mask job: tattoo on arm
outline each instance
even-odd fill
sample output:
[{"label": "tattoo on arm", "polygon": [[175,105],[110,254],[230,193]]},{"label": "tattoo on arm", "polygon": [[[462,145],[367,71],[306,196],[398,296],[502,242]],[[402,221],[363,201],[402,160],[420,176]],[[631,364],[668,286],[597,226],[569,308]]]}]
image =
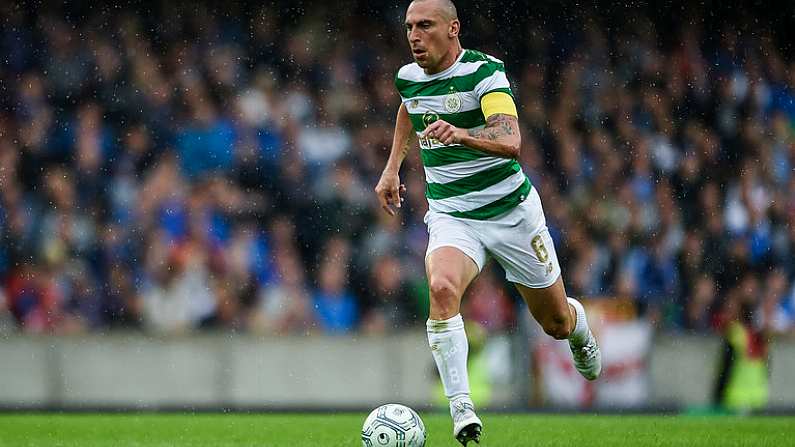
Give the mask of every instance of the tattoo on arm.
[{"label": "tattoo on arm", "polygon": [[405,157],[409,152],[411,144],[411,136],[410,136],[406,138],[402,147],[402,156]]},{"label": "tattoo on arm", "polygon": [[468,131],[469,135],[475,138],[486,139],[490,141],[496,141],[502,137],[516,134],[518,127],[517,118],[513,116],[505,114],[494,114],[487,119],[486,126],[482,129],[471,129]]}]

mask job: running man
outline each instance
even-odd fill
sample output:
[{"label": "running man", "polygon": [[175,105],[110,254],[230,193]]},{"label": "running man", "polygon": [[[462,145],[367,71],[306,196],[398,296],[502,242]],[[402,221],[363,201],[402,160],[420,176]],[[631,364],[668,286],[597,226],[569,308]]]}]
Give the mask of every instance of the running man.
[{"label": "running man", "polygon": [[589,329],[583,305],[566,295],[554,246],[547,228],[539,196],[517,161],[521,144],[517,111],[502,61],[477,51],[463,49],[459,40],[460,24],[454,4],[449,0],[414,0],[407,9],[405,21],[406,33],[414,61],[398,70],[395,83],[402,99],[397,115],[391,152],[375,191],[384,210],[392,216],[400,206],[405,188],[399,181],[399,169],[414,140],[418,137],[427,184],[426,195],[430,208],[425,218],[430,236],[425,261],[430,290],[430,314],[427,323],[428,340],[450,405],[454,437],[465,446],[471,441],[479,442],[483,425],[476,413],[471,399],[466,366],[468,351],[463,321],[459,311],[462,294],[492,256],[506,270],[506,279],[515,284],[533,316],[548,334],[557,339],[569,341],[576,369],[589,380],[597,379],[601,371],[601,355],[596,340]]}]

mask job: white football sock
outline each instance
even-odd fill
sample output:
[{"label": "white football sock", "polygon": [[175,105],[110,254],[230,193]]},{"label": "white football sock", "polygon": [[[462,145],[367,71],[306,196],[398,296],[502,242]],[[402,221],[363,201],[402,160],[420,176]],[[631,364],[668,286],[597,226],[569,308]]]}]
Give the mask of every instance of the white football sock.
[{"label": "white football sock", "polygon": [[462,317],[459,314],[447,320],[428,320],[426,324],[429,344],[438,369],[447,398],[451,399],[470,394],[467,369],[468,344]]},{"label": "white football sock", "polygon": [[568,339],[576,346],[582,346],[586,344],[588,340],[589,329],[584,308],[580,302],[575,299],[569,297],[567,300],[570,305],[574,308],[576,314],[575,325]]}]

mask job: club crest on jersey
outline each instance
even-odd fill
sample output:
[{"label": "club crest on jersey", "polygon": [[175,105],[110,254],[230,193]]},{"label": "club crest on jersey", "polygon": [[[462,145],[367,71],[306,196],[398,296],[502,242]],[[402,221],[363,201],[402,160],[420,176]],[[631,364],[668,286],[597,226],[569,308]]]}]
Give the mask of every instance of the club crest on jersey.
[{"label": "club crest on jersey", "polygon": [[455,113],[459,112],[462,106],[462,100],[460,94],[456,92],[452,91],[444,97],[444,106],[447,113]]}]

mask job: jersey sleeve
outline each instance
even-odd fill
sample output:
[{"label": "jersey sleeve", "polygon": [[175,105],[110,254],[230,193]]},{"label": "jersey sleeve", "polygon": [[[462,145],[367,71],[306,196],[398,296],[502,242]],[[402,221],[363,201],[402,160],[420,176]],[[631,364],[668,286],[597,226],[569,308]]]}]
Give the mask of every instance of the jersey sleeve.
[{"label": "jersey sleeve", "polygon": [[513,94],[505,72],[504,64],[496,60],[492,60],[486,65],[487,69],[486,76],[476,84],[474,90],[478,97],[478,99],[482,101],[483,97],[488,94],[494,92],[501,92],[506,94],[513,98]]},{"label": "jersey sleeve", "polygon": [[400,72],[398,71],[395,75],[393,82],[395,89],[401,98],[402,101],[403,97],[401,89],[402,81],[399,77]]}]

